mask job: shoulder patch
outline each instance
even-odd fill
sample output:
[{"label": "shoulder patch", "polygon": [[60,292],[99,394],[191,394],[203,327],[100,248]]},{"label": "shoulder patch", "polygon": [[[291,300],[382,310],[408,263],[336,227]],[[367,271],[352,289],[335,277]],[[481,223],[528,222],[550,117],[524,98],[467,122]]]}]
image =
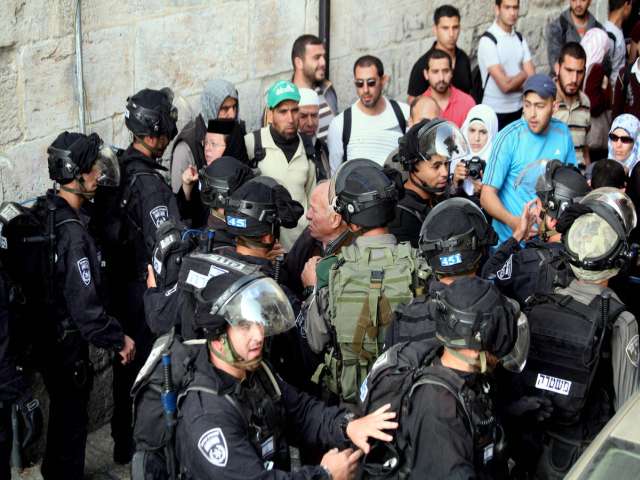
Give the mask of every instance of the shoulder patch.
[{"label": "shoulder patch", "polygon": [[218,467],[226,467],[228,459],[228,450],[226,440],[221,428],[217,427],[204,432],[198,441],[198,449],[207,460],[212,464]]},{"label": "shoulder patch", "polygon": [[640,349],[639,335],[634,335],[628,343],[626,347],[626,354],[629,360],[634,367],[638,368],[639,365]]},{"label": "shoulder patch", "polygon": [[169,219],[169,215],[167,206],[161,205],[157,206],[150,211],[150,216],[152,221],[157,228],[163,223]]},{"label": "shoulder patch", "polygon": [[327,286],[329,281],[329,273],[334,264],[338,261],[338,257],[336,255],[332,255],[322,259],[317,263],[316,268],[316,291]]},{"label": "shoulder patch", "polygon": [[511,256],[509,258],[497,273],[497,278],[500,280],[508,280],[511,278],[512,274],[512,265],[513,255],[509,255]]},{"label": "shoulder patch", "polygon": [[91,274],[90,265],[87,257],[84,257],[77,261],[77,265],[79,272],[81,278],[85,286],[89,286],[91,282]]}]

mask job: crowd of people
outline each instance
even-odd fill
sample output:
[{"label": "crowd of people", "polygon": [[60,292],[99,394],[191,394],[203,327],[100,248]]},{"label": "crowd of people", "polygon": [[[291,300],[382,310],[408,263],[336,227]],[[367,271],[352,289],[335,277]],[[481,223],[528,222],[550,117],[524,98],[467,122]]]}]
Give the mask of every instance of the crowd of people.
[{"label": "crowd of people", "polygon": [[[479,38],[476,62],[457,46],[462,17],[456,7],[442,4],[433,13],[434,44],[412,67],[405,104],[383,95],[390,80],[380,59],[368,53],[352,65],[357,101],[342,110],[328,75],[324,42],[306,33],[292,45],[293,78],[276,81],[265,94],[263,128],[247,133],[236,87],[222,78],[209,81],[202,90],[199,113],[179,131],[172,89],[144,89],[127,98],[125,123],[133,141],[125,150],[106,145],[98,135],[62,132],[47,150],[48,173],[55,186],[29,207],[8,201],[0,206],[0,479],[11,478],[10,464],[22,468],[22,451],[37,438],[43,418],[29,386],[30,371],[40,371],[50,399],[42,474],[45,479],[83,479],[92,375],[89,344],[113,352],[113,460],[131,466],[132,479],[348,478],[563,478],[604,425],[639,389],[637,208],[640,203],[639,137],[640,129],[640,22],[625,36],[622,25],[637,7],[634,0],[609,0],[608,21],[603,25],[589,12],[590,0],[577,0],[545,29],[550,73],[537,73],[526,38],[517,29],[519,0],[495,0],[495,21]],[[297,447],[301,465],[292,466],[289,447]],[[170,146],[169,169],[160,161]]]}]

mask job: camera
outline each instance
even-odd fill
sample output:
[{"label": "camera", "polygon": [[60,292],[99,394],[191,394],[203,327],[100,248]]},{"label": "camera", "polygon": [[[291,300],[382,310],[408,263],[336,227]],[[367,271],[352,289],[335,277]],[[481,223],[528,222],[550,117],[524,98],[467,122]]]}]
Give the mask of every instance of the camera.
[{"label": "camera", "polygon": [[464,165],[468,169],[469,173],[469,177],[475,180],[481,179],[484,170],[486,166],[486,162],[478,157],[473,157],[468,160],[463,160]]}]

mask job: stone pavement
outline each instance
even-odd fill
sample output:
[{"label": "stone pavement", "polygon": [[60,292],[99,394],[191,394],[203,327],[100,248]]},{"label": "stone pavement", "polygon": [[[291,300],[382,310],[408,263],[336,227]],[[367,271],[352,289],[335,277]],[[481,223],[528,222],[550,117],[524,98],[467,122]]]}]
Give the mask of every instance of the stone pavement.
[{"label": "stone pavement", "polygon": [[[129,465],[124,466],[116,465],[112,459],[112,453],[113,443],[110,434],[110,426],[107,425],[89,435],[86,450],[85,480],[130,480],[130,476]],[[27,469],[20,474],[13,470],[12,480],[42,480],[39,465],[32,468]]]}]

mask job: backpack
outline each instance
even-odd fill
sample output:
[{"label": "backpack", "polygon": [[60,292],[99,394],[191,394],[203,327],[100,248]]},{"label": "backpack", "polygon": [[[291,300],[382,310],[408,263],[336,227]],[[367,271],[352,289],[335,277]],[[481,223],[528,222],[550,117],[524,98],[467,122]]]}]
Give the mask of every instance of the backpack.
[{"label": "backpack", "polygon": [[[347,162],[347,147],[350,140],[352,125],[352,107],[349,107],[343,111],[343,125],[342,136],[343,154],[342,163]],[[400,106],[395,100],[389,99],[389,101],[397,120],[403,135],[406,134],[407,126],[407,122]]]},{"label": "backpack", "polygon": [[[359,248],[353,245],[343,247],[337,256],[325,259],[331,266],[328,272],[327,284],[329,291],[329,314],[333,340],[312,380],[318,383],[322,380],[327,389],[348,403],[356,403],[358,387],[382,350],[386,328],[390,323],[393,310],[399,305],[411,301],[417,276],[417,261],[415,252],[407,242],[392,247],[386,246]],[[382,256],[374,259],[377,253]]]},{"label": "backpack", "polygon": [[[559,20],[560,25],[562,33],[561,34],[561,44],[566,44],[566,36],[569,26],[569,22],[564,15],[560,15]],[[598,28],[606,32],[608,36],[613,42],[613,46],[612,53],[615,49],[616,43],[616,38],[614,34],[606,29],[601,23],[596,20],[595,24],[593,28]]]},{"label": "backpack", "polygon": [[59,227],[68,223],[76,223],[84,227],[81,221],[65,211],[57,210],[54,204],[45,197],[39,197],[30,209],[14,202],[6,202],[0,205],[0,260],[8,275],[10,292],[9,308],[18,328],[17,336],[18,343],[28,348],[31,342],[26,340],[34,338],[33,332],[38,332],[37,339],[59,338],[67,326],[54,323],[52,316],[55,299],[55,290],[54,279],[56,272],[56,237]]},{"label": "backpack", "polygon": [[[471,94],[477,104],[481,104],[483,100],[485,90],[491,75],[488,72],[486,78],[482,79],[479,63],[472,69],[471,76],[472,87],[471,90]],[[484,36],[497,45],[497,40],[495,36],[487,30],[478,38],[478,43]],[[523,37],[521,33],[516,31],[515,33],[521,43],[523,41]]]},{"label": "backpack", "polygon": [[426,315],[426,305],[429,299],[428,295],[414,298],[410,303],[401,305],[395,310],[391,323],[386,333],[384,345],[385,350],[397,344],[410,341],[418,341],[435,339],[436,325],[434,321]]},{"label": "backpack", "polygon": [[[474,431],[472,418],[461,392],[463,380],[448,368],[431,365],[441,348],[441,344],[433,338],[432,340],[408,342],[396,344],[377,359],[370,372],[362,384],[359,394],[359,414],[366,415],[386,404],[391,404],[391,411],[396,412],[395,420],[402,426],[404,418],[409,413],[412,395],[419,386],[427,384],[437,385],[449,391],[456,398],[459,409],[463,412],[470,433]],[[375,442],[372,450],[365,458],[362,465],[363,474],[362,478],[406,478],[409,474],[406,459],[411,456],[411,446],[401,432],[397,432],[390,443]],[[398,460],[388,460],[388,451]]]},{"label": "backpack", "polygon": [[593,299],[589,305],[584,305],[570,296],[559,294],[537,294],[528,301],[525,311],[530,326],[531,342],[526,366],[520,377],[524,383],[527,395],[546,396],[554,403],[553,421],[562,424],[574,424],[579,421],[586,403],[601,359],[610,355],[610,342],[612,325],[619,314],[625,310],[625,306],[610,296],[610,292],[606,291]]},{"label": "backpack", "polygon": [[[266,151],[262,144],[262,139],[261,128],[252,132],[254,143],[253,153],[248,152],[249,159],[251,160],[250,164],[251,168],[258,168],[258,164],[266,157]],[[316,169],[316,150],[311,138],[306,135],[300,134],[307,159],[312,162]]]}]

